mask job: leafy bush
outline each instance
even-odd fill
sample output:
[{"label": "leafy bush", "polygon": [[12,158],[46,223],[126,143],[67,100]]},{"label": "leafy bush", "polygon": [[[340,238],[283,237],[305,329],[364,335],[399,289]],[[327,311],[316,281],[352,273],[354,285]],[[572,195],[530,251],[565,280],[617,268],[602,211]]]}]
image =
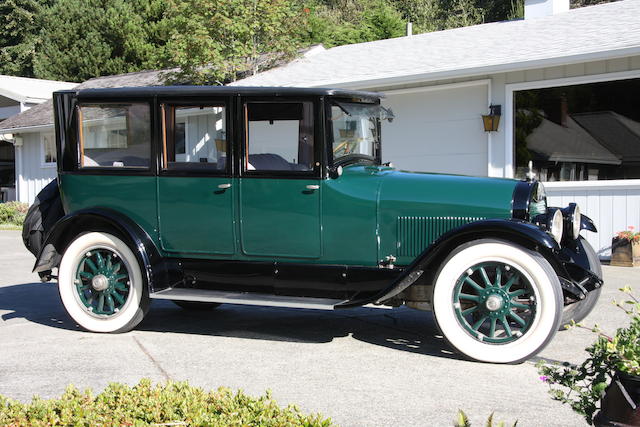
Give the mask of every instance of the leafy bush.
[{"label": "leafy bush", "polygon": [[591,328],[578,324],[572,326],[590,330],[596,334],[594,343],[586,349],[588,356],[586,360],[577,366],[567,363],[560,365],[548,363],[541,359],[538,365],[541,380],[549,385],[552,398],[570,405],[574,411],[584,416],[588,423],[592,425],[594,415],[599,408],[600,400],[608,384],[618,371],[635,376],[640,376],[640,300],[633,295],[630,286],[619,289],[630,299],[622,302],[613,301],[615,305],[623,310],[630,318],[629,326],[618,329],[612,337],[603,333],[597,325]]},{"label": "leafy bush", "polygon": [[28,209],[28,205],[24,203],[16,202],[7,202],[3,203],[0,203],[0,224],[9,224],[18,226],[22,226]]},{"label": "leafy bush", "polygon": [[153,385],[149,379],[142,379],[140,383],[133,387],[113,382],[101,393],[94,397],[90,390],[82,392],[70,385],[59,399],[43,400],[35,396],[31,403],[25,404],[0,396],[0,425],[21,426],[100,425],[133,425],[138,426],[161,423],[173,425],[256,426],[331,426],[331,421],[318,415],[303,415],[296,406],[279,407],[268,392],[264,395],[257,398],[250,397],[239,391],[235,393],[225,388],[207,392],[199,388],[190,386],[187,382],[171,382],[161,385]]}]

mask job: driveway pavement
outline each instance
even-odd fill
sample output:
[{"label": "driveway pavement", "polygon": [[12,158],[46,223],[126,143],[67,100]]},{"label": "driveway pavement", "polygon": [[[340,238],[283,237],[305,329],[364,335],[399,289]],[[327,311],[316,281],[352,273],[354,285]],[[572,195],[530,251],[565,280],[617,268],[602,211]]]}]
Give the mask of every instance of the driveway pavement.
[{"label": "driveway pavement", "polygon": [[[60,302],[55,284],[38,282],[38,276],[30,273],[34,258],[23,248],[18,231],[0,231],[0,394],[25,401],[35,394],[46,398],[59,395],[68,384],[100,390],[113,380],[133,384],[146,376],[155,381],[184,380],[209,389],[225,385],[257,396],[269,388],[282,406],[293,402],[306,412],[321,412],[342,426],[450,426],[459,407],[465,410],[474,425],[482,425],[493,410],[498,420],[517,421],[519,426],[581,426],[586,424],[567,407],[551,400],[544,384],[540,382],[533,360],[519,365],[490,365],[461,360],[441,341],[430,314],[405,308],[395,309],[362,308],[335,312],[270,308],[253,308],[227,305],[205,313],[187,312],[167,301],[154,301],[150,313],[135,331],[118,335],[105,335],[83,332],[69,319]],[[628,284],[640,290],[640,269],[604,267],[606,286],[596,311],[587,321],[599,323],[606,331],[625,325],[625,316],[609,302],[618,296],[617,288]],[[593,339],[588,331],[559,332],[541,356],[556,360],[578,362],[584,358],[583,348]]]}]

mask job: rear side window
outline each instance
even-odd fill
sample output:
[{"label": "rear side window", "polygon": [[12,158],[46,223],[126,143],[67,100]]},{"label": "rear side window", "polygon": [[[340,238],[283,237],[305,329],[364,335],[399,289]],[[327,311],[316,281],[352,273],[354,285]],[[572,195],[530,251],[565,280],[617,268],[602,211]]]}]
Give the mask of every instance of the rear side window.
[{"label": "rear side window", "polygon": [[116,104],[84,105],[79,107],[79,168],[123,168],[148,169],[150,165],[151,128],[150,119],[150,108],[148,104],[140,103],[133,103],[129,104]]}]

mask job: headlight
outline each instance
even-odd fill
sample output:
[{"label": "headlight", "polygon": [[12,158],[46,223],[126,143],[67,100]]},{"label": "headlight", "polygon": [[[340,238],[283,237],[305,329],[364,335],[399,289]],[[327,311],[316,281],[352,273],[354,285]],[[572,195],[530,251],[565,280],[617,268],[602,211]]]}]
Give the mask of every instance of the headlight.
[{"label": "headlight", "polygon": [[575,203],[571,203],[568,207],[563,210],[567,218],[568,224],[571,228],[567,231],[571,231],[572,235],[570,237],[573,239],[578,239],[581,228],[581,214],[579,206]]},{"label": "headlight", "polygon": [[563,236],[564,221],[562,213],[560,209],[556,209],[550,219],[547,225],[549,233],[553,236],[557,243],[560,244]]},{"label": "headlight", "polygon": [[529,214],[531,219],[538,215],[546,213],[547,207],[547,199],[545,189],[542,183],[537,182],[529,204]]}]

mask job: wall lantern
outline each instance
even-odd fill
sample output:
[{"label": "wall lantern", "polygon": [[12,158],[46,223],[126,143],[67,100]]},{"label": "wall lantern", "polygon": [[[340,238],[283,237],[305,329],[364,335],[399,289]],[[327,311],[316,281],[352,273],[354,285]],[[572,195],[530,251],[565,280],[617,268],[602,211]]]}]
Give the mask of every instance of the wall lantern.
[{"label": "wall lantern", "polygon": [[489,108],[491,112],[487,115],[482,115],[484,127],[485,132],[494,132],[498,130],[501,114],[501,105],[491,105]]}]

